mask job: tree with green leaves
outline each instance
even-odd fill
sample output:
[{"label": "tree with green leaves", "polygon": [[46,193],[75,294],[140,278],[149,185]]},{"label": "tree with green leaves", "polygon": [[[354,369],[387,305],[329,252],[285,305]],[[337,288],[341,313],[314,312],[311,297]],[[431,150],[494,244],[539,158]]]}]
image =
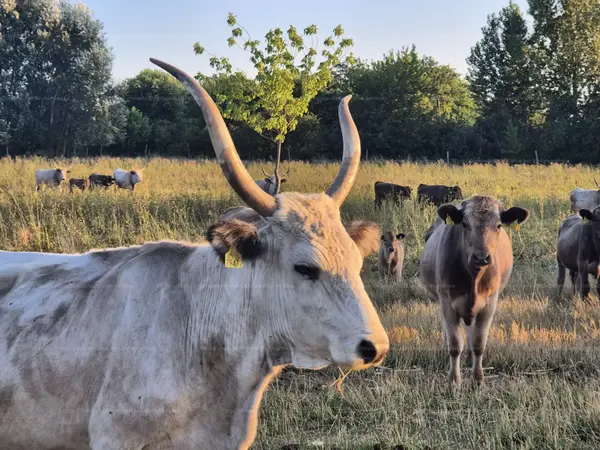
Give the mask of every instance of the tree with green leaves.
[{"label": "tree with green leaves", "polygon": [[118,87],[118,91],[129,108],[134,108],[148,119],[151,130],[148,139],[148,144],[151,150],[164,154],[185,152],[190,158],[192,145],[199,140],[199,132],[204,126],[204,120],[195,113],[198,107],[192,98],[177,80],[163,71],[151,69],[144,69],[134,77],[123,81]]},{"label": "tree with green leaves", "polygon": [[[341,26],[337,26],[331,35],[324,39],[319,62],[318,57],[317,25],[311,25],[305,28],[301,34],[293,25],[284,33],[280,27],[267,31],[263,47],[258,40],[253,40],[250,35],[237,21],[237,17],[230,13],[226,22],[231,28],[231,35],[227,40],[229,47],[238,46],[250,54],[250,60],[257,72],[253,80],[238,71],[234,72],[229,59],[210,54],[210,66],[216,70],[217,75],[227,74],[228,83],[215,83],[221,90],[211,92],[220,106],[224,117],[236,121],[248,124],[254,130],[277,144],[277,156],[274,173],[276,180],[276,192],[279,192],[280,182],[279,168],[281,157],[281,149],[287,135],[296,128],[300,119],[307,114],[310,101],[332,82],[333,72],[341,63],[352,64],[354,60],[352,53],[345,53],[353,44],[352,39],[344,38],[344,31]],[[199,56],[206,52],[201,43],[194,43],[194,50]]]},{"label": "tree with green leaves", "polygon": [[[353,116],[361,132],[361,140],[366,151],[371,156],[390,158],[421,157],[445,158],[447,149],[456,154],[467,152],[460,147],[465,146],[462,129],[472,127],[477,115],[475,105],[467,84],[457,71],[448,66],[439,64],[431,57],[421,56],[413,46],[385,54],[382,59],[370,62],[359,61],[355,66],[347,69],[336,89],[356,94]],[[328,126],[329,134],[337,133],[336,118],[331,112],[332,99],[327,93],[311,106],[312,111]],[[448,139],[447,135],[456,132],[461,138],[460,143]]]},{"label": "tree with green leaves", "polygon": [[467,78],[476,101],[482,112],[481,130],[488,133],[488,138],[496,148],[493,152],[498,156],[522,157],[526,147],[525,143],[530,135],[538,114],[542,107],[542,100],[537,79],[535,59],[530,44],[530,37],[526,22],[519,7],[511,1],[500,13],[488,16],[487,25],[482,28],[483,37],[472,49],[467,61],[469,66]]},{"label": "tree with green leaves", "polygon": [[140,149],[138,148],[143,145],[145,150],[152,131],[150,120],[143,113],[133,106],[129,112],[127,118],[127,125],[125,137],[126,140],[125,147],[128,151],[132,149],[135,151]]},{"label": "tree with green leaves", "polygon": [[2,0],[0,6],[0,96],[4,99],[6,115],[3,119],[8,125],[13,146],[35,151],[43,148],[49,156],[66,155],[67,148],[90,144],[84,137],[94,138],[88,132],[93,124],[98,105],[111,89],[112,54],[107,47],[101,23],[93,18],[90,10],[82,3],[60,2],[53,0],[30,0],[26,1]]}]

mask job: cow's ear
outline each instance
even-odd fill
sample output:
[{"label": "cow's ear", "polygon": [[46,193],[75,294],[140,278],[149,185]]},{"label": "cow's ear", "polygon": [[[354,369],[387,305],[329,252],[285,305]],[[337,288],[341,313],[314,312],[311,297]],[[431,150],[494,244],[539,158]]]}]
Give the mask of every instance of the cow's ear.
[{"label": "cow's ear", "polygon": [[284,178],[280,180],[280,183],[284,183],[288,180],[285,178]]},{"label": "cow's ear", "polygon": [[438,215],[445,223],[449,223],[448,218],[450,218],[453,223],[457,224],[462,223],[463,219],[463,211],[459,209],[455,206],[451,204],[446,204],[440,206],[437,210]]},{"label": "cow's ear", "polygon": [[399,240],[401,240],[405,238],[405,234],[404,233],[400,233],[396,235],[396,238]]},{"label": "cow's ear", "polygon": [[580,209],[579,211],[579,215],[583,218],[589,220],[593,220],[594,218],[594,214],[593,216],[592,212],[587,209]]},{"label": "cow's ear", "polygon": [[265,181],[268,183],[271,183],[271,181],[269,177],[265,177],[264,180]]},{"label": "cow's ear", "polygon": [[383,238],[379,225],[373,222],[363,221],[354,221],[347,226],[347,231],[350,236],[357,246],[363,258],[364,258],[379,250],[380,242],[380,235],[382,240]]},{"label": "cow's ear", "polygon": [[516,221],[519,225],[520,224],[526,221],[529,217],[529,213],[526,209],[518,207],[512,207],[505,211],[501,212],[500,216],[502,224],[511,224]]},{"label": "cow's ear", "polygon": [[262,253],[263,248],[258,235],[258,231],[255,225],[236,219],[226,221],[222,221],[209,227],[206,233],[206,238],[223,262],[226,253],[233,247],[241,256],[243,260],[249,260],[257,258]]}]

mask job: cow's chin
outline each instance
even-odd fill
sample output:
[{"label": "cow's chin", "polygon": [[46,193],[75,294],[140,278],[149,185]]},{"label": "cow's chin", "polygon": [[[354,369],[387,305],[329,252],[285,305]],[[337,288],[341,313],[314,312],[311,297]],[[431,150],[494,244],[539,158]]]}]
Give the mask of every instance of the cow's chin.
[{"label": "cow's chin", "polygon": [[299,369],[303,369],[316,370],[322,369],[330,365],[331,361],[310,356],[297,350],[292,350],[292,358],[291,365]]}]

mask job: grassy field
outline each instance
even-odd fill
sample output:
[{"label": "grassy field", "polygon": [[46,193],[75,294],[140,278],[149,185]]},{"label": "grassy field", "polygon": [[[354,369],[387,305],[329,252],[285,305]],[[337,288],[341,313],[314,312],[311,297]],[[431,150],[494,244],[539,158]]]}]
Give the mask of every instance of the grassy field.
[{"label": "grassy field", "polygon": [[[364,277],[366,287],[381,314],[393,345],[381,369],[349,374],[343,384],[343,397],[332,384],[339,373],[335,367],[321,372],[288,370],[269,387],[263,400],[255,449],[345,448],[350,449],[600,449],[600,304],[596,298],[586,303],[566,295],[559,303],[554,295],[556,279],[555,247],[558,225],[569,213],[568,192],[576,186],[593,188],[595,171],[587,167],[482,165],[458,167],[434,164],[363,163],[355,187],[342,208],[344,220],[363,219],[376,221],[384,228],[407,233],[404,281],[387,285],[379,280],[374,255],[365,262]],[[106,159],[91,161],[0,160],[0,249],[78,253],[93,248],[127,245],[166,238],[201,241],[205,230],[226,208],[241,204],[225,181],[218,166],[212,162],[153,160],[149,161]],[[374,209],[373,183],[378,180],[413,186],[414,192],[419,183],[459,184],[467,197],[475,193],[495,196],[507,206],[518,205],[530,209],[530,220],[517,232],[512,232],[515,267],[511,281],[502,296],[484,358],[486,382],[481,390],[470,389],[470,357],[465,353],[462,360],[464,386],[456,396],[446,390],[447,354],[443,348],[439,306],[428,302],[418,278],[418,259],[423,247],[422,235],[436,217],[434,207],[420,208],[408,201],[401,210],[387,204],[379,212]],[[93,171],[108,173],[118,167],[126,169],[146,166],[143,181],[133,193],[113,190],[69,194],[67,187],[35,193],[33,170],[55,164],[72,165],[71,177],[85,177]],[[318,165],[293,163],[283,191],[316,192],[325,189],[337,172],[338,164]],[[247,166],[255,178],[262,177],[259,165]],[[568,280],[565,292],[571,293]]]}]

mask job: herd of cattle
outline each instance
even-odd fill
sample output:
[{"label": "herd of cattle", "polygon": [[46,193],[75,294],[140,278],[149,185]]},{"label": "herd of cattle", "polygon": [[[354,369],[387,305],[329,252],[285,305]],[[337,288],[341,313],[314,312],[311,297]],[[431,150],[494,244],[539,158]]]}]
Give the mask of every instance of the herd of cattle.
[{"label": "herd of cattle", "polygon": [[[229,184],[247,206],[228,209],[207,232],[207,243],[193,244],[166,241],[113,249],[93,250],[83,254],[58,254],[0,251],[0,403],[0,440],[5,448],[135,449],[248,449],[255,439],[260,401],[269,382],[286,366],[317,370],[332,364],[359,370],[380,365],[390,348],[388,336],[360,278],[364,258],[380,249],[382,260],[398,251],[403,234],[383,233],[377,224],[359,220],[343,226],[339,209],[353,186],[360,164],[360,139],[348,106],[350,95],[340,101],[338,112],[343,142],[343,156],[339,172],[325,192],[312,194],[286,192],[272,196],[252,179],[241,161],[219,110],[197,80],[170,64],[150,59],[181,82],[200,106],[217,159]],[[483,380],[482,357],[499,295],[511,276],[513,265],[512,244],[503,226],[527,221],[529,212],[517,206],[506,209],[492,197],[476,195],[455,205],[448,202],[463,196],[458,187],[446,189],[420,187],[419,191],[437,204],[437,218],[428,231],[420,263],[421,276],[431,298],[440,304],[450,360],[449,384],[457,388],[461,383],[459,360],[464,346],[459,327],[464,322],[473,359],[472,376],[478,383]],[[595,214],[580,213],[596,224]]]},{"label": "herd of cattle", "polygon": [[[123,189],[134,190],[136,184],[142,181],[142,173],[143,169],[128,171],[118,168],[110,175],[105,175],[94,173],[90,174],[88,178],[70,178],[68,181],[69,189],[72,193],[74,187],[84,191],[88,188],[100,187],[106,189],[113,185]],[[60,186],[62,182],[66,180],[66,175],[70,173],[70,169],[58,168],[52,169],[39,169],[35,171],[35,180],[36,190],[39,191],[43,185],[52,188],[56,188]]]}]

